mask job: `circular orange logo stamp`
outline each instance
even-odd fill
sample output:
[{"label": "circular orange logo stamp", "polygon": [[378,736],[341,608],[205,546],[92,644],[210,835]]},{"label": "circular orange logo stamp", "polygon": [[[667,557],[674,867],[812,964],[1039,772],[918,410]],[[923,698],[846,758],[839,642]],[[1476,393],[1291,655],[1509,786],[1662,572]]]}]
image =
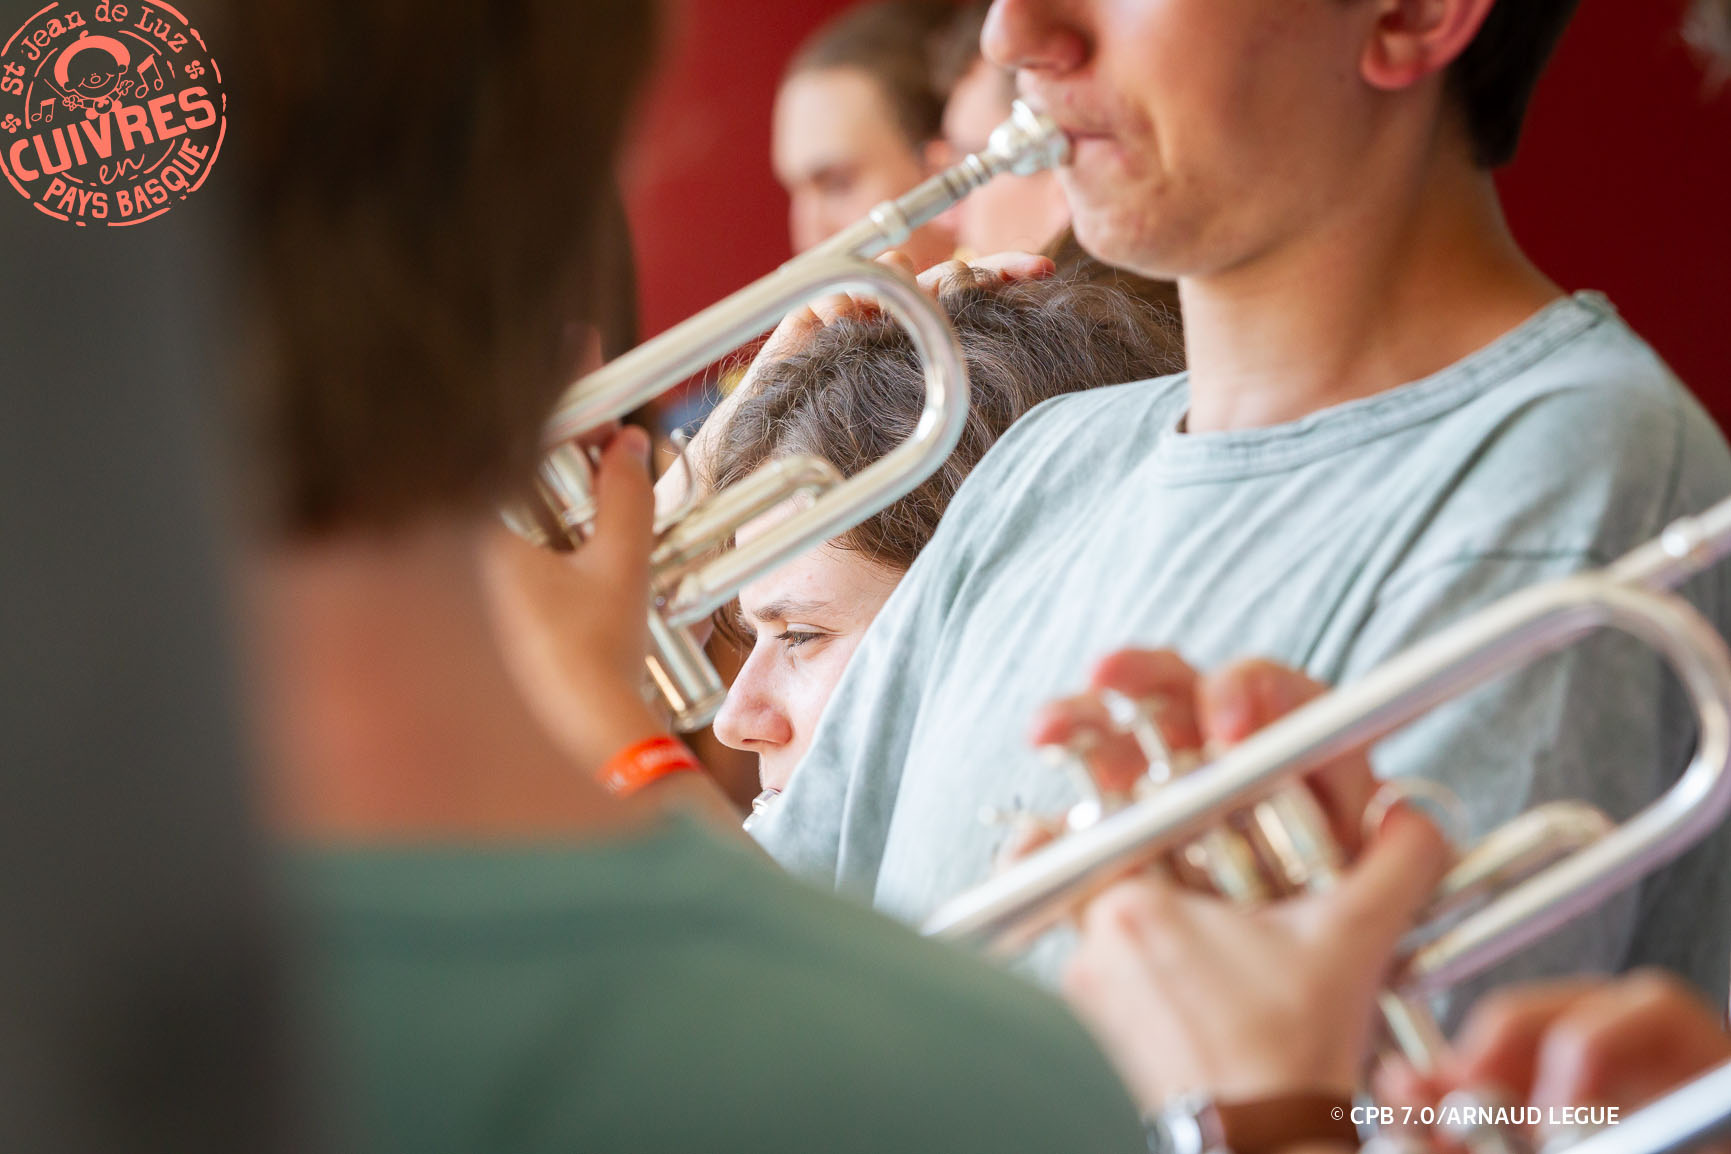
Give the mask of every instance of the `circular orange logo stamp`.
[{"label": "circular orange logo stamp", "polygon": [[219,69],[201,35],[178,10],[165,3],[70,3],[57,0],[33,14],[0,50],[0,170],[14,189],[47,215],[78,225],[130,226],[160,216],[200,187],[219,154],[226,128],[226,106]]}]

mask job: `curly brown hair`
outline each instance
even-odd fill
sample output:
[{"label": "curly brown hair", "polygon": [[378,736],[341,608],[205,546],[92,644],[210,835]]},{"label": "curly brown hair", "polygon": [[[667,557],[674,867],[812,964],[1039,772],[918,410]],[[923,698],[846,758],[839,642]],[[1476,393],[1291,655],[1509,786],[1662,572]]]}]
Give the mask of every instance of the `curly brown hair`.
[{"label": "curly brown hair", "polygon": [[[951,284],[938,295],[962,345],[970,383],[970,412],[960,441],[944,465],[911,493],[830,543],[898,571],[906,570],[931,537],[961,482],[1008,427],[1040,402],[1067,393],[1167,374],[1183,367],[1182,349],[1171,315],[1115,288],[1064,280]],[[851,477],[878,460],[912,434],[925,404],[922,367],[905,330],[885,317],[875,316],[837,321],[822,330],[803,351],[760,370],[756,391],[735,410],[706,460],[701,481],[709,491],[735,483],[772,459],[799,454],[818,455]]]}]

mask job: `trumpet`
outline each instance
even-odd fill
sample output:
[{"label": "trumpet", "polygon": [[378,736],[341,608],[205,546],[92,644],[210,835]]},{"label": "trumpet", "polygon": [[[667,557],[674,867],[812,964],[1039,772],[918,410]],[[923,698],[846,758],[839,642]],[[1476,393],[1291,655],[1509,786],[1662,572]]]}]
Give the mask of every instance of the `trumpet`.
[{"label": "trumpet", "polygon": [[1689,1149],[1731,1131],[1731,1061],[1711,1069],[1625,1117],[1617,1125],[1606,1127],[1563,1149],[1564,1154],[1666,1154]]},{"label": "trumpet", "polygon": [[[537,489],[553,524],[531,509],[506,509],[505,522],[531,541],[555,548],[579,546],[593,529],[593,465],[579,438],[641,406],[761,334],[802,303],[833,293],[874,296],[887,315],[907,330],[924,370],[926,402],[913,436],[886,456],[847,480],[828,462],[810,455],[777,460],[744,482],[686,506],[656,526],[657,544],[652,559],[649,676],[670,710],[674,727],[685,732],[708,725],[725,697],[725,688],[691,628],[733,598],[743,585],[877,513],[918,486],[946,460],[962,434],[968,406],[965,364],[947,317],[906,276],[869,259],[905,241],[911,233],[999,174],[1026,175],[1064,163],[1069,142],[1055,122],[1017,101],[1010,119],[993,132],[986,147],[890,202],[823,244],[578,381],[562,396],[546,426]],[[743,524],[800,495],[811,503],[744,546],[727,547],[731,537]]]},{"label": "trumpet", "polygon": [[[1714,828],[1731,803],[1731,655],[1715,629],[1682,599],[1663,593],[1731,554],[1731,499],[1686,518],[1602,571],[1547,582],[1504,598],[1393,657],[1361,679],[1318,698],[1219,755],[1212,763],[1054,843],[939,908],[922,927],[929,936],[989,943],[1051,926],[1076,899],[1143,861],[1177,849],[1333,758],[1374,742],[1456,696],[1606,628],[1621,630],[1652,646],[1669,661],[1694,709],[1698,733],[1692,760],[1669,790],[1628,821],[1607,831],[1402,957],[1401,983],[1415,992],[1432,992],[1497,963],[1632,881],[1672,860]],[[1444,891],[1468,888],[1464,876],[1485,867],[1469,851],[1444,882]]]},{"label": "trumpet", "polygon": [[[1684,519],[1603,571],[1541,584],[1501,600],[1384,663],[1361,680],[1316,699],[1193,772],[1161,746],[1156,727],[1139,708],[1117,723],[1134,734],[1150,759],[1151,778],[1139,799],[1094,797],[1072,810],[1067,835],[936,910],[923,927],[928,936],[992,944],[1024,941],[1050,927],[1066,909],[1133,867],[1169,854],[1182,877],[1194,872],[1226,897],[1249,903],[1332,884],[1342,864],[1319,806],[1295,779],[1331,759],[1381,738],[1455,696],[1603,629],[1621,630],[1655,649],[1672,666],[1695,713],[1698,740],[1690,762],[1669,790],[1620,826],[1584,802],[1559,802],[1529,810],[1463,853],[1400,950],[1393,977],[1379,1004],[1390,1037],[1422,1071],[1439,1058],[1447,1043],[1420,998],[1486,970],[1686,850],[1718,825],[1731,805],[1731,653],[1717,631],[1682,598],[1665,592],[1731,553],[1731,499]],[[1507,1149],[1502,1135],[1484,1127],[1458,1136],[1476,1150]]]}]

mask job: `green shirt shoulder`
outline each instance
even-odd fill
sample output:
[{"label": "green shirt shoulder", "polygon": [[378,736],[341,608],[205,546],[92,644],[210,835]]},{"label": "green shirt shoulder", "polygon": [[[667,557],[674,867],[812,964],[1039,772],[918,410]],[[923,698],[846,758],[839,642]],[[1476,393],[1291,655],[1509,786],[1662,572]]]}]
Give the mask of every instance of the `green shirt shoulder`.
[{"label": "green shirt shoulder", "polygon": [[368,849],[303,852],[292,873],[315,935],[316,986],[366,1150],[456,1152],[627,1150],[798,1152],[1136,1151],[1142,1144],[1134,1107],[1103,1057],[1061,1004],[1005,974],[784,877],[748,846],[725,845],[685,823],[601,847],[500,850]]}]

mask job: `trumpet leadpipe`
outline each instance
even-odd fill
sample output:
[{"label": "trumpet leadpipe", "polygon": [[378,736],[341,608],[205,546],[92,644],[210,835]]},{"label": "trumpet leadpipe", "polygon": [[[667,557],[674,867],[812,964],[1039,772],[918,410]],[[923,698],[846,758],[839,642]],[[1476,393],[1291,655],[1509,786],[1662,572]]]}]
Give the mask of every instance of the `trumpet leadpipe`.
[{"label": "trumpet leadpipe", "polygon": [[[544,531],[532,510],[508,510],[505,521],[532,541],[582,543],[594,516],[589,466],[578,439],[674,388],[774,325],[795,308],[821,296],[845,292],[873,298],[907,331],[925,372],[926,404],[913,435],[880,460],[845,481],[817,460],[785,463],[733,493],[716,494],[691,504],[673,524],[658,525],[648,663],[650,678],[671,710],[675,729],[688,730],[706,725],[724,701],[725,689],[690,628],[736,595],[739,588],[804,551],[862,522],[917,487],[949,457],[968,416],[966,374],[959,344],[942,311],[908,277],[869,260],[1001,172],[1028,173],[1063,162],[1069,143],[1054,123],[1018,102],[1011,119],[993,133],[988,147],[898,199],[879,206],[866,220],[580,380],[562,395],[543,432],[547,455],[540,474],[540,493],[559,527],[558,537]],[[815,497],[809,506],[742,547],[728,541],[742,520],[802,493]]]},{"label": "trumpet leadpipe", "polygon": [[1059,166],[1069,157],[1070,142],[1054,120],[1016,100],[1011,117],[991,134],[987,147],[934,176],[901,197],[881,203],[860,221],[785,263],[780,268],[578,381],[558,403],[544,435],[550,449],[606,422],[625,415],[709,366],[817,295],[847,291],[877,297],[880,283],[848,283],[871,277],[857,272],[857,264],[904,242],[910,234],[1000,174],[1025,175]]},{"label": "trumpet leadpipe", "polygon": [[993,131],[984,150],[968,156],[899,197],[876,206],[866,217],[814,247],[813,252],[870,258],[906,242],[912,233],[1000,175],[1028,175],[1060,166],[1067,161],[1071,144],[1054,120],[1019,100],[1013,104],[1011,117]]}]

